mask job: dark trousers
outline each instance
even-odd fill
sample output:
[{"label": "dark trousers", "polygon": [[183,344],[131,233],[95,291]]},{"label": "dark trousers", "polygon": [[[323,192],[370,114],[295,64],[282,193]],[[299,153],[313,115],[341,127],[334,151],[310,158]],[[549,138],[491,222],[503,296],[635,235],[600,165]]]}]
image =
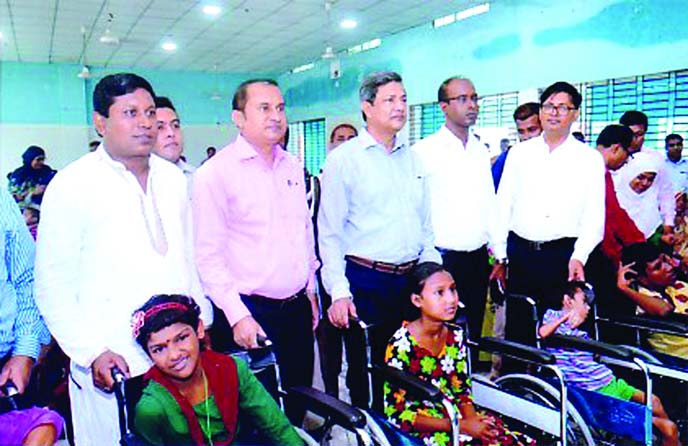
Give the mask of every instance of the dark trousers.
[{"label": "dark trousers", "polygon": [[[441,250],[444,267],[450,272],[454,279],[460,300],[465,306],[465,312],[468,322],[469,338],[478,340],[481,336],[487,297],[487,292],[490,269],[489,268],[487,247],[485,246],[473,251],[463,251]],[[472,348],[472,363],[477,365],[478,350]]]},{"label": "dark trousers", "polygon": [[[574,248],[576,238],[565,238],[545,243],[538,246],[510,231],[507,242],[507,252],[509,260],[507,289],[510,294],[521,294],[533,298],[538,304],[539,315],[540,319],[548,306],[560,308],[562,296],[558,296],[561,288],[568,278],[568,264]],[[533,345],[535,341],[535,328],[528,308],[515,299],[508,299],[506,305],[506,319],[505,336],[507,340]]]},{"label": "dark trousers", "polygon": [[[407,276],[376,271],[347,261],[346,274],[354,300],[359,318],[369,324],[375,325],[369,332],[372,363],[383,364],[387,344],[394,333],[401,325],[402,320],[408,316],[411,305]],[[366,361],[365,345],[361,331],[351,327],[345,336],[348,366],[351,371],[346,380],[351,393],[352,403],[360,407],[367,407],[368,395],[368,374],[365,367]],[[373,406],[380,411],[382,407],[382,382],[374,376],[372,381],[373,393]]]},{"label": "dark trousers", "polygon": [[[304,292],[300,292],[295,299],[286,301],[259,297],[242,295],[241,298],[255,320],[263,329],[268,337],[272,341],[275,354],[280,370],[281,385],[285,390],[295,386],[311,386],[314,367],[314,359],[312,323],[312,312],[310,304]],[[216,308],[213,330],[211,337],[214,349],[227,352],[238,348],[234,342],[232,331],[223,312]],[[294,426],[301,426],[305,410],[297,401],[287,401],[285,412]]]}]

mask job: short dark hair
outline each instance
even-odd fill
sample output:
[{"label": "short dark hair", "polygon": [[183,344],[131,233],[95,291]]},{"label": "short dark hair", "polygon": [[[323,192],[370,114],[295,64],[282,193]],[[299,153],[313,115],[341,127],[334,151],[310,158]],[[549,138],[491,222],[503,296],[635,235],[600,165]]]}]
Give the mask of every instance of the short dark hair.
[{"label": "short dark hair", "polygon": [[216,148],[213,146],[209,146],[208,148],[207,146],[206,153],[209,153],[211,151],[216,152]]},{"label": "short dark hair", "polygon": [[172,110],[176,113],[176,109],[173,104],[171,100],[167,97],[161,96],[156,96],[154,100],[155,100],[155,104],[156,108],[168,108]]},{"label": "short dark hair", "polygon": [[358,131],[354,125],[347,123],[342,123],[334,127],[330,135],[330,143],[334,142],[335,133],[341,128],[347,128],[352,129],[356,136],[358,135]]},{"label": "short dark hair", "polygon": [[145,89],[154,98],[156,97],[155,92],[149,82],[142,77],[132,73],[118,73],[105,76],[99,81],[96,86],[93,93],[93,107],[94,111],[104,117],[109,117],[109,108],[114,102],[116,97],[122,96],[133,92],[139,89]]},{"label": "short dark hair", "polygon": [[619,123],[629,127],[633,125],[642,125],[647,132],[648,125],[648,118],[646,114],[640,111],[635,110],[627,111],[620,117]]},{"label": "short dark hair", "polygon": [[176,323],[181,323],[189,325],[195,330],[198,328],[200,319],[200,308],[196,302],[190,297],[184,295],[170,294],[160,294],[152,297],[141,307],[133,313],[132,324],[135,340],[144,350],[149,355],[147,344],[152,334]]},{"label": "short dark hair", "polygon": [[514,121],[520,121],[525,120],[529,118],[534,115],[539,115],[540,104],[535,102],[528,102],[518,106],[514,112],[513,117]]},{"label": "short dark hair", "polygon": [[470,82],[470,80],[459,76],[453,76],[443,81],[438,89],[437,98],[438,96],[438,102],[447,102],[448,100],[447,88],[450,83],[456,80],[465,80]]},{"label": "short dark hair", "polygon": [[662,251],[659,247],[648,242],[638,242],[625,247],[622,251],[622,264],[626,265],[635,262],[634,269],[639,277],[646,277],[647,264],[653,262],[661,256]]},{"label": "short dark hair", "polygon": [[582,101],[582,97],[578,90],[574,86],[567,82],[562,81],[558,81],[547,87],[542,93],[540,97],[540,104],[542,105],[549,98],[553,95],[559,93],[565,93],[569,95],[571,99],[574,109],[579,109]]},{"label": "short dark hair", "polygon": [[683,138],[682,136],[678,134],[673,133],[668,135],[665,138],[665,144],[668,145],[669,141],[669,140],[673,140],[677,139],[680,141],[678,142],[683,142]]},{"label": "short dark hair", "polygon": [[421,262],[414,267],[409,276],[410,281],[409,286],[411,293],[416,294],[420,294],[425,285],[427,279],[434,274],[440,272],[446,272],[446,269],[439,263],[427,261],[429,262]]},{"label": "short dark hair", "polygon": [[600,133],[596,141],[596,145],[608,148],[615,144],[620,144],[622,148],[626,151],[630,148],[633,138],[633,133],[629,127],[617,124],[612,124],[605,127]]},{"label": "short dark hair", "polygon": [[274,79],[266,78],[257,78],[253,79],[250,79],[243,82],[238,86],[233,96],[232,103],[232,109],[236,111],[244,111],[246,105],[248,94],[248,88],[250,85],[259,83],[279,87],[278,83]]}]

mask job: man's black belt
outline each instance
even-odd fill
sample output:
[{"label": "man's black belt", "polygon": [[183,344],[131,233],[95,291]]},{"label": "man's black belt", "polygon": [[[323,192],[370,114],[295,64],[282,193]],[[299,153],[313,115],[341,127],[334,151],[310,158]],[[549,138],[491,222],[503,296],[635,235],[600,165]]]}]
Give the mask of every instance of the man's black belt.
[{"label": "man's black belt", "polygon": [[306,289],[304,288],[295,294],[282,299],[274,298],[267,297],[259,295],[248,295],[240,294],[241,297],[249,300],[259,304],[276,305],[281,305],[293,301],[302,296],[306,296]]},{"label": "man's black belt", "polygon": [[398,264],[371,260],[353,255],[346,255],[345,259],[355,264],[380,272],[398,275],[403,275],[411,271],[418,262],[418,260],[415,260]]},{"label": "man's black belt", "polygon": [[511,232],[510,234],[516,245],[529,251],[535,252],[539,251],[554,250],[571,247],[575,242],[577,238],[567,237],[546,241],[537,241],[529,240],[519,236],[515,232]]}]

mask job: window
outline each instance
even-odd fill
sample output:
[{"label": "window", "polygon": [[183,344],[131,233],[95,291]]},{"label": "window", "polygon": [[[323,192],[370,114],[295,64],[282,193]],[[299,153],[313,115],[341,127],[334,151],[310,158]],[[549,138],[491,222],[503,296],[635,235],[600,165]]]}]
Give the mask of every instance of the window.
[{"label": "window", "polygon": [[319,173],[325,160],[326,152],[326,135],[325,118],[297,122],[289,124],[289,141],[287,146],[287,150],[301,161],[310,174],[316,175]]},{"label": "window", "polygon": [[688,70],[653,74],[585,83],[583,88],[584,100],[582,121],[588,140],[594,143],[602,129],[608,124],[617,123],[624,112],[630,110],[640,110],[648,116],[649,123],[644,145],[649,148],[664,149],[664,137],[671,133],[679,133],[685,135],[688,130]]}]

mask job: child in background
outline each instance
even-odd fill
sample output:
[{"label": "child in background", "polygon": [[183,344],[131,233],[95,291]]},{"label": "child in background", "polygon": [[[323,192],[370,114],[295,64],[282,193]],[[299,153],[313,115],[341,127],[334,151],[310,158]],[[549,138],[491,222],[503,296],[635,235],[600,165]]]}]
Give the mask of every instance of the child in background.
[{"label": "child in background", "polygon": [[[557,365],[563,373],[567,383],[584,389],[594,391],[626,401],[633,401],[643,404],[645,399],[645,393],[631,386],[622,379],[615,377],[610,369],[605,365],[595,361],[592,353],[569,349],[551,348],[557,359]],[[587,318],[590,309],[591,295],[585,293],[586,283],[574,281],[568,283],[564,287],[560,310],[548,309],[545,314],[538,333],[541,338],[545,338],[555,333],[589,339],[588,333],[579,328]],[[678,438],[678,430],[675,423],[669,419],[659,398],[652,394],[653,425],[662,433],[662,446],[676,446],[680,444]]]},{"label": "child in background", "polygon": [[234,444],[240,429],[238,418],[240,413],[248,415],[272,444],[287,445],[300,445],[304,444],[274,400],[252,373],[244,361],[210,351],[201,351],[200,341],[205,335],[203,324],[199,322],[200,308],[190,297],[177,295],[159,295],[153,297],[134,314],[132,319],[133,335],[155,364],[144,376],[148,382],[136,407],[135,422],[136,432],[152,445],[219,445]]},{"label": "child in background", "polygon": [[[432,384],[441,390],[446,397],[453,402],[461,417],[460,428],[460,440],[463,445],[504,446],[509,445],[534,445],[536,441],[523,434],[511,431],[497,415],[479,413],[473,405],[467,366],[467,350],[462,329],[448,329],[444,322],[453,321],[460,302],[453,278],[440,264],[426,261],[416,266],[411,274],[411,302],[420,312],[420,317],[410,322],[404,322],[401,328],[395,333],[387,347],[385,358],[387,365],[410,373]],[[407,397],[404,390],[384,383],[384,412],[390,422],[409,435],[421,438],[426,445],[441,446],[450,444],[450,421],[442,405],[426,401],[418,401]]]}]

